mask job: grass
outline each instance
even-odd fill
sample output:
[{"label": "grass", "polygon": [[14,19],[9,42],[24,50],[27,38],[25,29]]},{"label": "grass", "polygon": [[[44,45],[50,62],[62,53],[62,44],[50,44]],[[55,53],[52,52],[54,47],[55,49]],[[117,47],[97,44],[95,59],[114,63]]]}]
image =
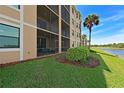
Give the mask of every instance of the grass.
[{"label": "grass", "polygon": [[97,52],[91,54],[99,59],[101,63],[100,62],[101,65],[95,68],[85,68],[73,66],[74,65],[65,64],[57,62],[55,58],[50,58],[39,60],[35,60],[28,62],[11,66],[3,68],[0,68],[0,87],[39,87],[57,87],[55,88],[61,87],[65,88],[76,87],[91,87],[124,87],[124,60],[123,60],[119,58],[108,54],[100,50],[94,48],[93,50]]}]

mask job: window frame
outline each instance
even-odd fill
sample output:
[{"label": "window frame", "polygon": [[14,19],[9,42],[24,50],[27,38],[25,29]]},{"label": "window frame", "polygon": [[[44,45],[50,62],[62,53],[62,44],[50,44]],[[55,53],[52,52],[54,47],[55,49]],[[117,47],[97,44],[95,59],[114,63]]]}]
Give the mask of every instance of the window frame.
[{"label": "window frame", "polygon": [[[11,27],[16,28],[19,30],[18,39],[18,47],[0,47],[0,49],[8,49],[12,48],[12,49],[16,48],[20,48],[20,29],[21,28],[10,25],[2,23],[0,23],[0,26],[2,24],[3,25]],[[12,37],[10,36],[6,36],[4,37]],[[3,35],[0,35],[1,36],[5,36]]]},{"label": "window frame", "polygon": [[18,12],[20,12],[20,4],[19,6],[18,4],[19,8],[17,8],[11,5],[5,5],[8,7]]},{"label": "window frame", "polygon": [[[9,5],[12,6],[12,7],[17,9],[20,10],[20,5]],[[13,7],[16,6],[18,7]]]}]

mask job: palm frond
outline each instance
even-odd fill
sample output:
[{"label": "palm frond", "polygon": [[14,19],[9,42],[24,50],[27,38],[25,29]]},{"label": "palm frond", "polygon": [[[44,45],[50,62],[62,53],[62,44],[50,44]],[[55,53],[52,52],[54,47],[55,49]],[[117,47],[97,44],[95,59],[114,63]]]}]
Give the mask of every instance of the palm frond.
[{"label": "palm frond", "polygon": [[98,25],[99,23],[99,16],[95,15],[97,14],[91,14],[93,15],[88,15],[85,19],[83,25],[85,26],[83,27],[92,28],[93,26],[94,25]]}]

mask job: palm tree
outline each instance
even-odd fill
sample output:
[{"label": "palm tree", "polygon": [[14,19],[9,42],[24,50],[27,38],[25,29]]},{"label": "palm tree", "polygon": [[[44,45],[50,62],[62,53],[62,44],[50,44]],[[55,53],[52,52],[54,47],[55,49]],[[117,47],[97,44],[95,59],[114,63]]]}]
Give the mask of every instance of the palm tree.
[{"label": "palm tree", "polygon": [[98,25],[99,23],[99,16],[98,16],[95,14],[90,14],[92,15],[88,15],[85,19],[83,24],[85,28],[86,26],[89,30],[89,48],[90,50],[91,42],[91,34],[92,28],[94,25]]}]

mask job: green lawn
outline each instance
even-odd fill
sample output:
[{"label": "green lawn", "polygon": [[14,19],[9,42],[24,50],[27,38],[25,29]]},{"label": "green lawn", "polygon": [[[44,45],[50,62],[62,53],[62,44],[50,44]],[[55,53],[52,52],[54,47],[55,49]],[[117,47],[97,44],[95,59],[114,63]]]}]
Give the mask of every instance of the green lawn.
[{"label": "green lawn", "polygon": [[66,88],[71,87],[124,87],[124,60],[120,59],[120,58],[109,55],[100,50],[94,49],[99,55],[97,56],[101,61],[101,65],[95,68],[86,68],[78,67],[71,65],[64,64],[57,62],[55,58],[50,58],[38,60],[36,60],[29,62],[24,63],[15,65],[0,69],[0,87],[68,87]]}]

